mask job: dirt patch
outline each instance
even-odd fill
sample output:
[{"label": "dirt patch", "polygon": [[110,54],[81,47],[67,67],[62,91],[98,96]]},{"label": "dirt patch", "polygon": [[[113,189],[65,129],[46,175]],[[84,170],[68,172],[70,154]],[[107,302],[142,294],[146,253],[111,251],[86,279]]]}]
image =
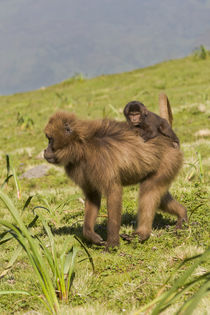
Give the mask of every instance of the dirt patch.
[{"label": "dirt patch", "polygon": [[50,168],[50,166],[46,164],[41,164],[43,165],[39,165],[32,168],[28,170],[19,177],[22,178],[28,178],[26,179],[39,178],[45,176],[46,174]]},{"label": "dirt patch", "polygon": [[198,131],[195,133],[195,136],[203,137],[207,137],[210,136],[210,129],[202,129]]}]

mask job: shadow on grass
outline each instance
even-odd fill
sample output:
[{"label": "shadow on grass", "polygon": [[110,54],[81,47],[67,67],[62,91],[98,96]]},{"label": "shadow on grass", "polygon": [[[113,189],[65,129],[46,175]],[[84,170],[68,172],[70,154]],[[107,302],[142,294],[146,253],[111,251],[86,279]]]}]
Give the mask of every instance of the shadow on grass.
[{"label": "shadow on grass", "polygon": [[[83,237],[82,228],[83,222],[81,222],[81,225],[73,226],[64,226],[57,228],[51,227],[52,233],[56,235],[75,235],[81,239],[85,244],[86,246],[91,247],[94,245],[88,241]],[[95,228],[95,232],[98,233],[105,241],[107,238],[107,230],[106,232],[107,224],[105,219],[101,224],[96,224]],[[98,247],[101,248],[101,246]],[[95,244],[94,246],[96,246]]]},{"label": "shadow on grass", "polygon": [[[153,224],[153,228],[156,229],[163,229],[168,226],[172,226],[176,224],[176,223],[173,218],[168,218],[164,217],[161,213],[156,213]],[[134,230],[136,228],[137,224],[137,218],[136,214],[126,213],[125,212],[122,216],[122,220],[121,225],[133,226]]]},{"label": "shadow on grass", "polygon": [[172,217],[172,216],[169,218],[165,217],[160,213],[156,213],[153,224],[153,228],[158,230],[163,229],[169,226],[175,226],[176,222],[176,219],[174,220],[175,217]]},{"label": "shadow on grass", "polygon": [[[81,219],[75,224],[71,226],[64,226],[57,228],[52,227],[52,232],[53,234],[62,235],[75,235],[79,237],[88,247],[91,247],[91,243],[84,239],[83,237],[82,230],[83,220]],[[153,228],[158,230],[166,228],[169,226],[173,226],[175,225],[175,221],[173,219],[164,217],[161,213],[156,213],[155,218],[153,224]],[[132,226],[135,230],[136,226],[137,219],[135,214],[127,213],[123,213],[122,218],[121,225]],[[103,220],[100,224],[96,224],[95,229],[96,233],[98,233],[105,241],[107,238],[107,219],[103,219]]]}]

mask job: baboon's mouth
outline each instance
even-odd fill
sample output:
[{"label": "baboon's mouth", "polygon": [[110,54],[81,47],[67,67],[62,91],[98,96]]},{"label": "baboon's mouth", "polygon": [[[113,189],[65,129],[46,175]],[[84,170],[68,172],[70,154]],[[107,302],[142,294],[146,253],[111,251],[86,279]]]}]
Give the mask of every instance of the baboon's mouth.
[{"label": "baboon's mouth", "polygon": [[52,164],[58,164],[58,162],[56,158],[51,156],[51,157],[46,156],[46,154],[44,154],[44,159],[45,157],[46,161]]},{"label": "baboon's mouth", "polygon": [[57,160],[53,158],[45,158],[47,161],[48,162],[52,164],[57,164]]}]

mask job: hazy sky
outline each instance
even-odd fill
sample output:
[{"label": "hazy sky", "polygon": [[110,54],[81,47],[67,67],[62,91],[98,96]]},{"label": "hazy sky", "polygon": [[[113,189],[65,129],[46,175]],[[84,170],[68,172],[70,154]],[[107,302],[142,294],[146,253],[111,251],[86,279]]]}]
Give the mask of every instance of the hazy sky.
[{"label": "hazy sky", "polygon": [[107,73],[122,72],[150,65],[167,59],[181,57],[191,53],[196,46],[203,44],[210,48],[210,1],[204,0],[88,0],[0,0],[0,94],[4,94],[33,89],[59,82],[70,77],[76,73],[81,73],[89,77]]}]

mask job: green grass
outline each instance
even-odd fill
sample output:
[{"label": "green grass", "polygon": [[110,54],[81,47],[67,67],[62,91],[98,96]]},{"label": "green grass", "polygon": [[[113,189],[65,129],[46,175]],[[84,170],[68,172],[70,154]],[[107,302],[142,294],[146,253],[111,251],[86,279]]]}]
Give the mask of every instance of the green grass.
[{"label": "green grass", "polygon": [[[131,314],[153,300],[166,280],[180,264],[186,258],[203,252],[209,246],[209,212],[210,136],[199,135],[201,130],[210,129],[210,56],[203,60],[197,60],[191,56],[183,59],[169,61],[151,67],[127,73],[99,77],[88,80],[81,77],[67,80],[57,85],[27,93],[0,97],[1,118],[0,123],[0,186],[7,176],[6,153],[11,156],[17,176],[32,167],[46,162],[37,157],[47,144],[43,129],[50,115],[57,110],[62,109],[75,112],[81,118],[100,118],[105,116],[123,120],[122,110],[127,102],[137,99],[144,103],[149,109],[158,113],[158,95],[162,90],[168,95],[174,115],[174,129],[179,137],[185,157],[183,167],[171,190],[176,199],[187,207],[190,226],[175,233],[175,218],[160,212],[156,214],[151,238],[143,244],[139,244],[135,239],[129,244],[122,240],[119,250],[108,253],[101,248],[93,245],[87,245],[95,264],[95,273],[93,274],[88,260],[81,263],[75,269],[77,276],[74,281],[68,305],[62,305],[64,314],[116,314],[120,313]],[[38,205],[49,208],[49,212],[45,211],[41,213],[50,226],[55,239],[57,253],[61,252],[67,236],[74,234],[81,238],[84,206],[82,192],[64,174],[62,169],[52,167],[44,178],[36,179],[18,179],[21,190],[21,199],[17,199],[17,192],[14,178],[10,177],[8,185],[4,185],[4,190],[9,196],[20,213],[29,195],[34,195],[30,204],[24,212],[23,218],[26,225],[30,223],[33,217],[32,208]],[[13,266],[0,281],[0,290],[21,290],[40,295],[40,287],[25,254],[22,252]],[[42,314],[45,312],[43,305],[36,299],[23,295],[0,295],[0,314],[22,313],[35,309]],[[131,186],[124,189],[121,232],[132,232],[135,228],[138,187]],[[0,274],[4,271],[18,245],[15,240],[1,245],[0,258]],[[103,201],[96,229],[105,239],[107,222],[105,200]],[[46,232],[39,221],[31,229],[46,245],[48,241]],[[172,314],[180,307],[182,302],[195,292],[195,287],[184,293],[168,314]],[[205,298],[200,304],[196,314],[205,314],[210,307],[209,299]],[[6,207],[0,201],[0,216],[2,220],[11,220]],[[210,268],[206,261],[195,272],[202,273]],[[191,265],[190,261],[178,270],[176,277],[180,275]],[[167,288],[174,282],[171,278]]]}]

